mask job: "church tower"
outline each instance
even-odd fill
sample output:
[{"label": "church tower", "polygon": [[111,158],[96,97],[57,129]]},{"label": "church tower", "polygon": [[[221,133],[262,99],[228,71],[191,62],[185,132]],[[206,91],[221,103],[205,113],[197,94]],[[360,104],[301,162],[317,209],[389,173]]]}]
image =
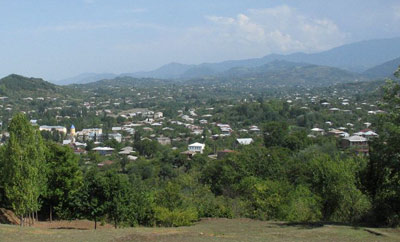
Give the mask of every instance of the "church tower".
[{"label": "church tower", "polygon": [[72,124],[70,129],[70,133],[71,137],[75,137],[76,133],[75,126]]}]

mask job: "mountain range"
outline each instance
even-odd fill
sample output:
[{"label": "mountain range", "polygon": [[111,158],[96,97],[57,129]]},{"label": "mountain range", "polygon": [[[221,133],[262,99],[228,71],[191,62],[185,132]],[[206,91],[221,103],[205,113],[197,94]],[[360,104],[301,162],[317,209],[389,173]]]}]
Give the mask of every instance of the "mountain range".
[{"label": "mountain range", "polygon": [[287,55],[270,54],[260,58],[256,58],[239,60],[231,60],[215,63],[204,63],[197,65],[192,65],[176,63],[170,63],[152,71],[116,74],[108,73],[97,74],[95,73],[87,73],[83,74],[57,82],[57,84],[68,85],[66,84],[77,83],[83,84],[105,79],[111,79],[120,76],[124,76],[140,78],[179,79],[191,79],[213,77],[235,72],[235,68],[244,68],[259,67],[277,60],[298,63],[302,63],[339,68],[357,74],[361,74],[370,78],[381,78],[389,76],[396,69],[397,61],[400,56],[400,38],[369,40],[344,45],[322,52],[309,54],[305,53],[295,53]]}]

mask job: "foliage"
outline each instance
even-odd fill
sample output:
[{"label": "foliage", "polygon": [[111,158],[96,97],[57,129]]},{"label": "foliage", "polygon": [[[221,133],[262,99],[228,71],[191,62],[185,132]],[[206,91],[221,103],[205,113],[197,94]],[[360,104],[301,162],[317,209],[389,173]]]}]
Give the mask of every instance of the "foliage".
[{"label": "foliage", "polygon": [[23,114],[16,114],[9,125],[10,138],[3,150],[3,170],[2,170],[5,194],[13,209],[17,215],[22,216],[38,211],[40,208],[39,196],[44,193],[46,182],[46,170],[44,164],[45,158],[44,154],[45,150],[39,131],[34,129]]}]

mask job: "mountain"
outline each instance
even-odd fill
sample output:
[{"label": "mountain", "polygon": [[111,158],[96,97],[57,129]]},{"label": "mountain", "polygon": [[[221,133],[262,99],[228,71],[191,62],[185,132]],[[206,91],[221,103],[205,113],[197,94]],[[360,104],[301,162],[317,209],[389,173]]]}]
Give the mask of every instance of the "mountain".
[{"label": "mountain", "polygon": [[365,71],[363,74],[372,78],[394,78],[393,72],[394,73],[400,65],[400,57],[397,58],[389,61],[388,61],[382,64],[376,66]]},{"label": "mountain", "polygon": [[104,79],[109,79],[117,77],[118,75],[111,73],[99,73],[101,74],[95,73],[84,73],[73,77],[61,80],[56,82],[56,84],[60,85],[79,84],[84,84],[88,83],[93,82]]},{"label": "mountain", "polygon": [[271,62],[270,63],[255,67],[237,67],[221,73],[217,75],[214,79],[229,82],[230,80],[244,84],[247,82],[265,85],[273,85],[296,86],[296,85],[313,87],[316,86],[329,86],[340,83],[363,81],[367,80],[364,76],[334,67],[322,66],[305,63],[298,63],[279,60]]},{"label": "mountain", "polygon": [[[173,63],[163,66],[155,71],[147,72],[140,72],[131,76],[140,77],[169,78],[185,79],[206,77],[218,73],[223,72],[236,67],[254,67],[266,64],[276,60],[282,60],[287,61],[313,64],[323,66],[329,66],[360,73],[372,67],[384,62],[400,56],[400,38],[369,40],[344,45],[325,51],[311,54],[301,53],[297,53],[286,55],[271,54],[260,58],[256,58],[239,60],[232,60],[215,63],[205,63],[197,65],[188,65]],[[179,71],[174,70],[171,66],[180,67]]]},{"label": "mountain", "polygon": [[53,97],[59,95],[63,95],[67,93],[67,90],[61,87],[51,83],[39,78],[30,78],[14,74],[10,75],[0,79],[0,95],[9,97],[13,98],[34,97],[45,97],[49,96]]},{"label": "mountain", "polygon": [[193,67],[195,67],[194,65],[190,65],[175,63],[169,63],[155,70],[146,72],[125,73],[124,73],[119,76],[141,77],[154,78],[172,79],[176,79],[181,78],[182,75],[187,71]]},{"label": "mountain", "polygon": [[[197,65],[191,65],[176,63],[170,63],[152,71],[142,72],[124,73],[118,76],[128,76],[138,78],[176,79],[190,79],[210,77],[237,67],[255,67],[267,64],[277,60],[302,63],[314,64],[314,65],[334,67],[353,72],[362,73],[368,69],[385,62],[391,60],[400,56],[400,38],[393,38],[391,39],[382,39],[362,41],[344,45],[325,51],[310,54],[304,53],[295,53],[287,55],[271,54],[260,58],[256,58],[239,60],[230,60],[214,63],[204,63]],[[115,74],[84,74],[74,78],[67,79],[63,83],[86,83],[106,79],[114,78]]]},{"label": "mountain", "polygon": [[[124,88],[135,87],[151,87],[163,85],[205,85],[228,86],[236,88],[254,88],[258,89],[281,86],[292,87],[296,86],[315,87],[331,86],[336,84],[354,82],[358,82],[368,80],[363,75],[333,67],[321,66],[305,63],[298,63],[279,60],[270,62],[270,63],[254,67],[235,67],[223,72],[211,74],[203,78],[192,78],[187,80],[169,79],[171,80],[149,78],[117,77],[113,79],[101,80],[96,82],[83,85],[74,85],[74,87],[79,87],[91,89],[106,89],[110,90],[114,87],[120,87]],[[191,69],[187,70],[186,75],[204,71],[209,71],[204,67],[197,67],[200,69]]]},{"label": "mountain", "polygon": [[74,84],[69,87],[76,89],[110,89],[112,87],[119,87],[123,88],[136,87],[150,87],[162,85],[171,83],[175,82],[171,80],[166,80],[150,78],[138,78],[126,76],[119,76],[112,79],[104,79],[94,82],[83,84]]}]

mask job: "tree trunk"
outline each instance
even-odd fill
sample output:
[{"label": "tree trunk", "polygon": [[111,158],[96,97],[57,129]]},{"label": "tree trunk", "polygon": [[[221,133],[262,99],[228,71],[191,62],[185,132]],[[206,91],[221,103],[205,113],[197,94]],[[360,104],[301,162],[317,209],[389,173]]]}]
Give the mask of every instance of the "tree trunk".
[{"label": "tree trunk", "polygon": [[117,229],[117,220],[115,219],[114,221],[115,229]]},{"label": "tree trunk", "polygon": [[95,224],[95,231],[97,228],[97,222],[96,217],[94,218]]},{"label": "tree trunk", "polygon": [[50,219],[50,224],[52,221],[52,207],[50,204],[50,209],[49,213]]},{"label": "tree trunk", "polygon": [[21,214],[20,219],[20,227],[23,227],[23,216]]}]

